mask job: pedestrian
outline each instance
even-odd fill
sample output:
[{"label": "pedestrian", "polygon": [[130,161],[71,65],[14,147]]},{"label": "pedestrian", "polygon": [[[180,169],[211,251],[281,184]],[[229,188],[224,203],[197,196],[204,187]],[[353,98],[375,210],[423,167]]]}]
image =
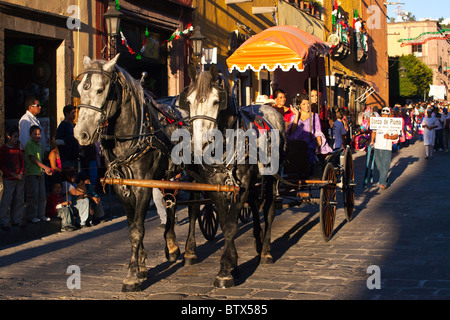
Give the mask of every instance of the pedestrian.
[{"label": "pedestrian", "polygon": [[433,112],[432,109],[427,109],[426,113],[426,117],[423,118],[422,122],[423,134],[423,138],[425,149],[425,159],[433,159],[433,152],[435,141],[435,129],[438,127],[436,118],[432,116]]},{"label": "pedestrian", "polygon": [[65,200],[73,202],[71,206],[74,210],[75,221],[76,220],[75,224],[82,227],[89,226],[86,222],[89,217],[89,200],[86,195],[82,190],[78,189],[75,182],[76,180],[75,167],[63,167],[62,174],[62,193]]},{"label": "pedestrian", "polygon": [[443,142],[445,150],[445,152],[448,152],[448,143],[450,131],[450,114],[448,114],[448,109],[444,107],[443,110],[444,117],[445,123],[444,121],[443,136]]},{"label": "pedestrian", "polygon": [[100,198],[94,189],[91,181],[86,174],[81,173],[80,176],[79,181],[77,185],[77,189],[83,191],[89,200],[89,213],[90,215],[88,220],[88,224],[96,224],[100,223],[104,216],[104,212],[102,203]]},{"label": "pedestrian", "polygon": [[10,222],[11,222],[13,226],[25,226],[25,212],[24,192],[25,184],[23,175],[24,171],[24,162],[23,155],[20,149],[19,142],[19,131],[17,127],[6,131],[6,142],[0,149],[0,169],[3,173],[4,193],[0,203],[0,225],[3,230],[8,231]]},{"label": "pedestrian", "polygon": [[41,112],[41,106],[38,100],[34,96],[30,96],[25,99],[25,103],[26,111],[19,121],[19,139],[22,151],[24,151],[27,143],[30,139],[30,130],[31,126],[35,125],[39,127],[41,131],[40,136],[40,142],[42,146],[45,153],[47,146],[47,142],[44,130],[36,116]]},{"label": "pedestrian", "polygon": [[[392,154],[392,148],[393,142],[398,141],[400,130],[386,129],[378,129],[372,131],[371,141],[370,145],[374,147],[374,158],[376,166],[379,172],[379,182],[378,182],[380,190],[385,190],[387,186]],[[389,107],[384,107],[381,111],[381,117],[387,118],[391,116],[391,111]]]},{"label": "pedestrian", "polygon": [[69,231],[73,231],[75,229],[74,222],[73,210],[70,205],[71,205],[71,201],[68,199],[64,199],[62,192],[62,183],[58,182],[52,185],[52,190],[47,198],[46,209],[46,216],[53,218],[61,218],[61,232]]},{"label": "pedestrian", "polygon": [[58,146],[54,137],[51,142],[51,150],[48,156],[49,163],[52,170],[52,175],[49,180],[50,185],[52,186],[57,182],[61,182],[61,178],[62,166]]},{"label": "pedestrian", "polygon": [[437,127],[435,130],[435,137],[434,152],[439,151],[443,151],[443,128],[445,123],[445,119],[444,115],[440,113],[438,108],[435,106],[433,109],[433,114],[437,121],[436,122]]},{"label": "pedestrian", "polygon": [[333,146],[333,150],[345,149],[345,147],[347,131],[343,122],[342,121],[342,115],[340,111],[335,112],[335,118],[333,123],[332,132],[332,136],[334,140]]},{"label": "pedestrian", "polygon": [[44,173],[50,176],[52,175],[51,168],[43,164],[44,150],[40,141],[41,139],[41,130],[39,126],[35,125],[30,127],[30,139],[25,147],[25,159],[26,191],[27,217],[28,221],[36,223],[42,220],[45,221],[50,221],[50,218],[45,217],[46,191],[45,186],[45,178]]},{"label": "pedestrian", "polygon": [[78,142],[74,136],[74,132],[73,130],[76,108],[72,105],[66,105],[63,109],[64,116],[64,120],[60,123],[57,129],[56,136],[56,141],[59,142],[58,145],[62,166],[63,167],[71,167],[78,168],[78,160],[80,148]]}]

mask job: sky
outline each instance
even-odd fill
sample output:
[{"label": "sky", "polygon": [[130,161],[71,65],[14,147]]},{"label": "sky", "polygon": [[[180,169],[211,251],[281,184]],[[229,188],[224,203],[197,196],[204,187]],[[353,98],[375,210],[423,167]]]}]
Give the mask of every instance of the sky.
[{"label": "sky", "polygon": [[[441,17],[448,18],[450,23],[450,0],[390,0],[386,1],[387,2],[393,2],[404,3],[404,5],[401,5],[402,9],[412,13],[418,21],[422,18],[432,18],[437,20]],[[396,13],[393,11],[397,9],[398,5],[387,5],[387,12],[389,17],[396,17]]]}]

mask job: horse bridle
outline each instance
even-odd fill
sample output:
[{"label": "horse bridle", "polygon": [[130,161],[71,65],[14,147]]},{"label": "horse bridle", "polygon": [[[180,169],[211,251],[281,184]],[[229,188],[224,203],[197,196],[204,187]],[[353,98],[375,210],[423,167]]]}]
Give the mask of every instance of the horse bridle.
[{"label": "horse bridle", "polygon": [[81,82],[81,80],[77,80],[83,75],[87,74],[88,76],[85,82],[85,86],[90,86],[86,90],[90,88],[91,84],[90,76],[93,74],[100,74],[109,78],[110,83],[107,95],[104,104],[100,107],[98,107],[91,105],[79,103],[78,108],[85,108],[93,110],[100,113],[105,117],[107,116],[105,109],[106,102],[113,100],[111,96],[112,96],[115,89],[116,83],[116,76],[114,72],[107,72],[102,70],[92,69],[88,69],[80,74],[76,77],[72,84],[72,96],[75,97],[80,98],[80,95],[78,91],[78,86]]},{"label": "horse bridle", "polygon": [[[223,110],[226,110],[228,106],[228,95],[226,91],[218,86],[214,86],[214,88],[218,90],[219,96],[219,112]],[[187,100],[188,95],[189,87],[187,87],[180,93],[179,104],[180,108],[184,109],[189,111],[189,103]],[[218,123],[216,118],[211,117],[204,115],[196,115],[189,118],[188,122],[191,123],[196,120],[200,119],[201,120],[205,120],[210,121],[216,124]]]}]

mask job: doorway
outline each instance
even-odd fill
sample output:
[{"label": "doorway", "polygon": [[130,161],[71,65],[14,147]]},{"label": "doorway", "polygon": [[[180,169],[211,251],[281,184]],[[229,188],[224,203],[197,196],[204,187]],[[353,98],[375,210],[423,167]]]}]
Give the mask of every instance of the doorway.
[{"label": "doorway", "polygon": [[[5,127],[16,126],[26,110],[24,105],[25,99],[29,96],[35,96],[40,102],[42,106],[41,112],[38,117],[46,133],[47,140],[56,134],[56,112],[57,108],[56,103],[56,49],[61,45],[62,41],[31,34],[5,30],[5,60],[4,64],[5,76]],[[51,142],[47,141],[47,147]]]}]

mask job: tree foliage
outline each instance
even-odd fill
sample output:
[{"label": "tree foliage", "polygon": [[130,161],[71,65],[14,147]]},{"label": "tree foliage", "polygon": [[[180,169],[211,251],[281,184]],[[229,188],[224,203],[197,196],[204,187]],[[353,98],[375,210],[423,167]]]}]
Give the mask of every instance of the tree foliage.
[{"label": "tree foliage", "polygon": [[430,68],[414,55],[410,55],[402,56],[399,59],[400,63],[406,70],[405,74],[401,75],[399,81],[400,92],[400,96],[404,98],[419,98],[424,96],[424,92],[428,89],[430,84],[432,84],[433,80],[433,72],[431,68]]}]

